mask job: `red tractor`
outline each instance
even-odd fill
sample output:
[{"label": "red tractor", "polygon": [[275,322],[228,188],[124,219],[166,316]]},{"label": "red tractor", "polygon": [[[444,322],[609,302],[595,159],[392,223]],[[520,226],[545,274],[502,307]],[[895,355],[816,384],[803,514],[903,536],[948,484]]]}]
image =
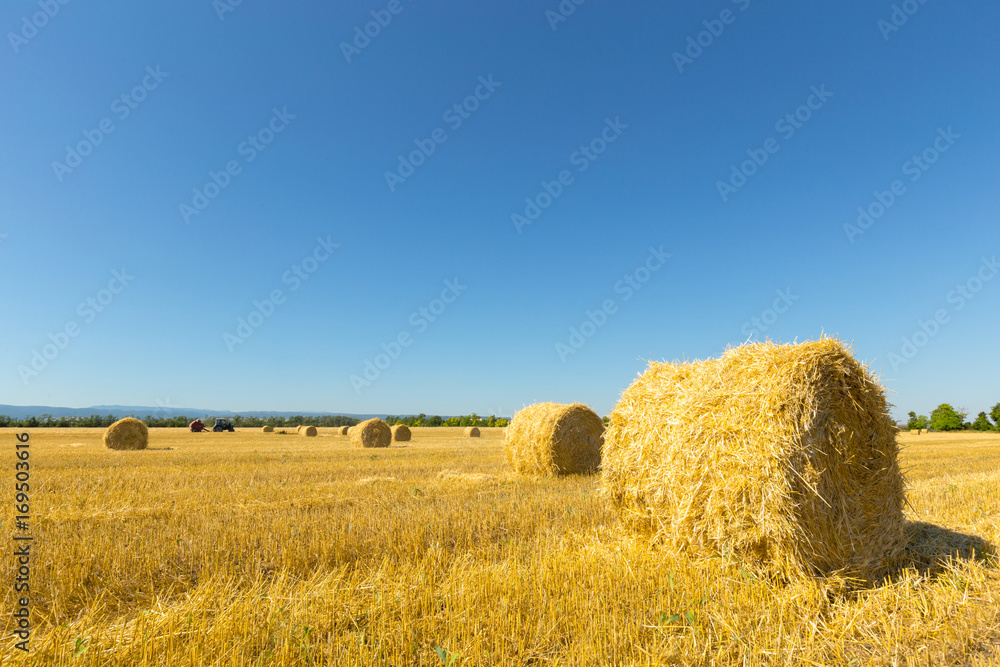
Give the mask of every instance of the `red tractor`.
[{"label": "red tractor", "polygon": [[200,419],[196,419],[189,424],[190,432],[202,432],[206,430],[206,426]]}]

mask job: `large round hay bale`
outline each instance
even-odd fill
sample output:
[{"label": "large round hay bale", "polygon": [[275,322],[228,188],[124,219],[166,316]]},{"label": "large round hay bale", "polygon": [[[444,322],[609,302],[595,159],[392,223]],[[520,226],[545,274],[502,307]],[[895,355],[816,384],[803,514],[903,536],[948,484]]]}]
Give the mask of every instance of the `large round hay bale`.
[{"label": "large round hay bale", "polygon": [[317,436],[318,431],[316,427],[311,425],[302,425],[299,430],[299,434],[305,437],[313,437]]},{"label": "large round hay bale", "polygon": [[148,448],[148,428],[142,421],[129,417],[115,422],[108,427],[103,437],[104,444],[110,449],[117,450],[142,450]]},{"label": "large round hay bale", "polygon": [[524,408],[515,414],[505,431],[504,449],[508,463],[514,472],[547,476],[580,473],[595,473],[600,465],[604,426],[600,417],[584,404],[537,403]]},{"label": "large round hay bale", "polygon": [[362,422],[351,428],[350,436],[353,444],[366,448],[381,447],[388,447],[392,439],[392,433],[390,427],[382,420],[378,418],[373,418]]},{"label": "large round hay bale", "polygon": [[730,349],[719,359],[682,364],[653,363],[623,394],[609,421],[603,454],[602,490],[625,523],[654,535],[677,550],[704,556],[731,554],[787,578],[836,573],[873,581],[890,568],[905,546],[904,481],[897,459],[898,450],[883,388],[837,339],[826,339],[794,345],[756,343]]},{"label": "large round hay bale", "polygon": [[264,425],[262,428],[262,432],[267,433],[273,432],[273,427],[270,425]]},{"label": "large round hay bale", "polygon": [[342,426],[338,428],[336,433],[339,435],[348,435],[349,429],[350,427],[346,426]]},{"label": "large round hay bale", "polygon": [[399,442],[411,440],[411,431],[409,427],[403,424],[398,424],[391,427],[392,440]]},{"label": "large round hay bale", "polygon": [[463,434],[467,437],[480,437],[481,433],[479,427],[466,427]]}]

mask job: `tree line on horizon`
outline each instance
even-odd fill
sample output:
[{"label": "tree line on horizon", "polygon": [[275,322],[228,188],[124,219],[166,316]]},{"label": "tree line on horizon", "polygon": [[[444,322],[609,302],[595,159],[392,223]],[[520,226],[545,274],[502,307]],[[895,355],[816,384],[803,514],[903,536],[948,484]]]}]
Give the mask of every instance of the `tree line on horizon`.
[{"label": "tree line on horizon", "polygon": [[907,429],[928,429],[936,431],[949,431],[966,430],[986,432],[991,431],[1000,431],[1000,402],[993,406],[988,414],[981,411],[973,422],[966,421],[967,413],[962,409],[955,409],[950,404],[944,403],[933,410],[930,416],[918,415],[911,410],[908,415]]},{"label": "tree line on horizon", "polygon": [[441,426],[464,427],[472,426],[483,427],[504,427],[508,425],[508,419],[495,417],[493,414],[488,417],[481,417],[474,413],[467,415],[446,418],[436,415],[428,417],[425,413],[414,416],[400,416],[388,415],[385,419],[386,423],[391,426],[401,424],[411,427],[434,427]]},{"label": "tree line on horizon", "polygon": [[[359,419],[340,415],[308,416],[298,415],[287,417],[258,417],[237,415],[228,419],[236,427],[260,427],[267,425],[274,427],[296,427],[302,425],[325,427],[353,426],[359,423]],[[119,419],[111,415],[91,415],[87,417],[68,416],[54,417],[50,413],[18,419],[5,415],[0,415],[0,427],[36,428],[53,427],[107,427]],[[481,417],[476,414],[445,418],[437,415],[429,417],[422,413],[416,416],[399,416],[387,415],[385,421],[390,425],[401,424],[418,427],[453,426],[473,426],[486,427],[507,425],[508,419],[493,416]],[[142,420],[147,426],[153,428],[186,427],[195,417],[182,416],[160,417],[146,415]],[[204,420],[208,426],[212,426],[212,417],[196,417]]]}]

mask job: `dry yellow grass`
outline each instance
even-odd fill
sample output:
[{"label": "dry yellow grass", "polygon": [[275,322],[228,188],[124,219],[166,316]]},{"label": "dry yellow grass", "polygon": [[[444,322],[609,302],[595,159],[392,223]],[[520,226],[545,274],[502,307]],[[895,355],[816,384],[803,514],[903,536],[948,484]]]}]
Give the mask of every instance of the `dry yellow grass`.
[{"label": "dry yellow grass", "polygon": [[[33,533],[31,654],[23,657],[10,633],[14,593],[10,582],[0,587],[0,664],[65,665],[445,665],[450,655],[458,665],[995,665],[1000,659],[1000,572],[991,560],[971,559],[971,547],[1000,540],[1000,435],[899,435],[912,491],[913,561],[924,569],[900,572],[887,584],[844,596],[831,581],[778,586],[754,577],[732,556],[692,561],[623,534],[613,513],[597,498],[595,477],[540,479],[504,476],[501,429],[483,429],[481,441],[470,441],[460,428],[414,428],[411,443],[387,449],[359,449],[340,439],[274,437],[254,429],[228,434],[191,434],[185,429],[150,429],[150,450],[110,455],[101,442],[102,429],[39,429],[31,431]],[[14,558],[0,558],[0,581],[14,582]],[[0,502],[0,520],[6,528],[13,519],[12,502]],[[950,564],[926,565],[951,553],[960,556]],[[0,429],[0,441],[13,442],[14,429]]]}]

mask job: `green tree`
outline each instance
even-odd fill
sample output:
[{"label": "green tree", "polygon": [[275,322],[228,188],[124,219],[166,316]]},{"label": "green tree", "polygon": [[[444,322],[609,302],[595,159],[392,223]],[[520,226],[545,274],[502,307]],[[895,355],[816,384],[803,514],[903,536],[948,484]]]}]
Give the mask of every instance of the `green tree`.
[{"label": "green tree", "polygon": [[932,412],[930,420],[930,427],[937,431],[946,431],[961,430],[963,427],[965,414],[957,411],[949,404],[941,404]]},{"label": "green tree", "polygon": [[915,412],[911,411],[908,414],[909,419],[907,423],[907,429],[926,429],[928,425],[928,418],[922,415],[918,416]]},{"label": "green tree", "polygon": [[990,414],[992,418],[994,425],[998,428],[1000,428],[1000,403],[998,403],[992,407]]},{"label": "green tree", "polygon": [[985,412],[980,412],[975,420],[972,424],[972,429],[979,431],[988,431],[992,430],[992,426]]}]

